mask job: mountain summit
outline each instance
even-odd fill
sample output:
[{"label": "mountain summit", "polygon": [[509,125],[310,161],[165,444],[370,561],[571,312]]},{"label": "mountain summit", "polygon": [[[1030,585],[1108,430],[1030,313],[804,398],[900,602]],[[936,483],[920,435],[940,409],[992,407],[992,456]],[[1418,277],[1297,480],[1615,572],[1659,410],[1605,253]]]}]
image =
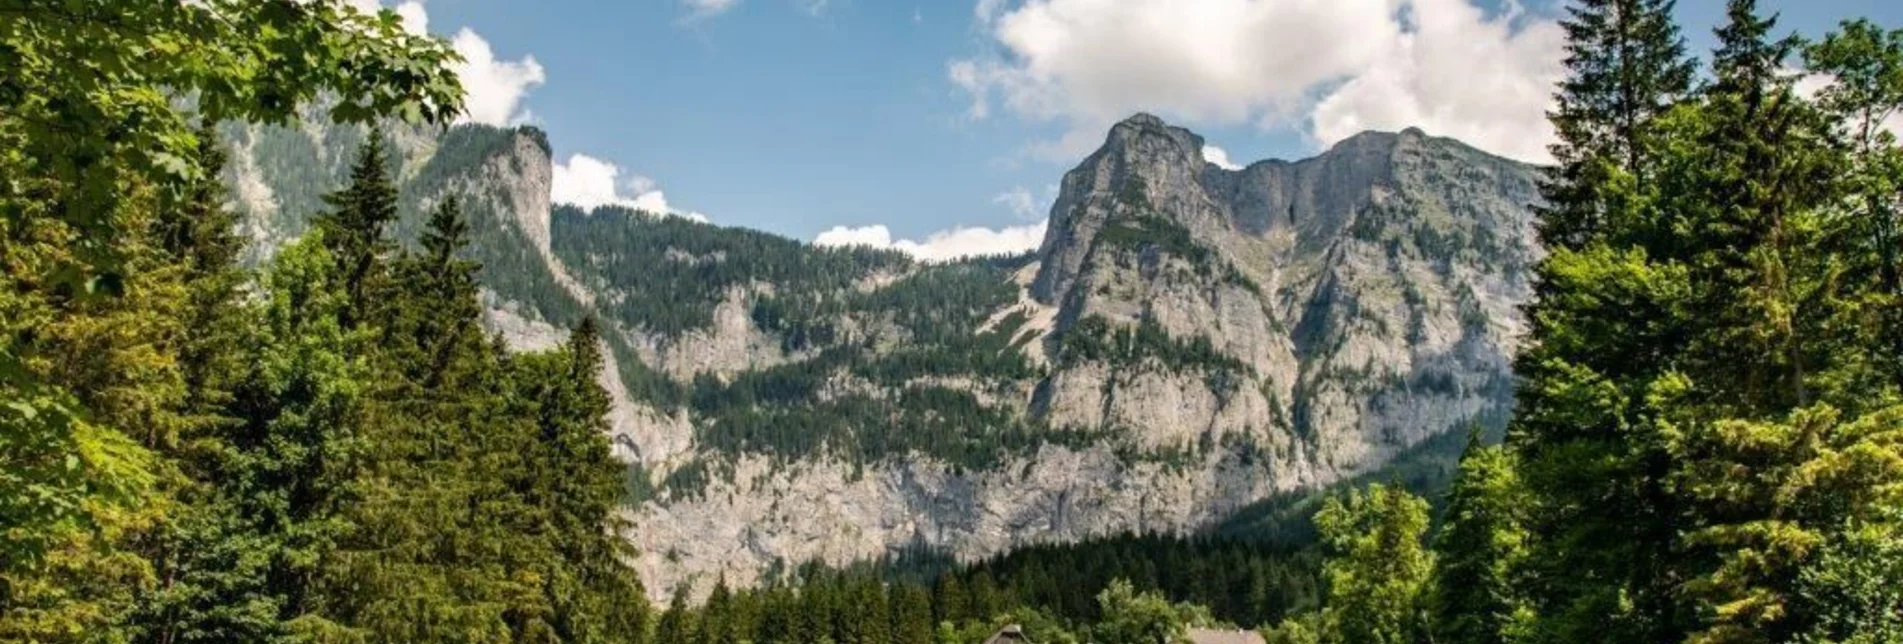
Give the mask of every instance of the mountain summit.
[{"label": "mountain summit", "polygon": [[[764,233],[609,207],[591,211],[548,204],[549,148],[538,131],[462,126],[443,131],[391,128],[394,154],[401,157],[407,232],[422,209],[447,194],[465,195],[491,329],[521,348],[545,345],[585,315],[602,321],[617,454],[630,463],[628,515],[643,577],[657,597],[683,581],[704,589],[721,577],[740,585],[809,560],[842,564],[921,547],[972,560],[1028,543],[1141,531],[1194,532],[1278,492],[1325,484],[1375,468],[1434,436],[1503,420],[1511,399],[1508,361],[1523,327],[1517,308],[1530,294],[1528,269],[1537,254],[1529,207],[1537,195],[1532,168],[1416,131],[1359,134],[1308,160],[1259,162],[1231,172],[1203,160],[1201,136],[1141,113],[1113,126],[1100,148],[1064,176],[1041,249],[1028,256],[926,265],[889,250],[821,248]],[[262,249],[302,229],[316,196],[335,187],[361,130],[232,129],[232,184]]]}]

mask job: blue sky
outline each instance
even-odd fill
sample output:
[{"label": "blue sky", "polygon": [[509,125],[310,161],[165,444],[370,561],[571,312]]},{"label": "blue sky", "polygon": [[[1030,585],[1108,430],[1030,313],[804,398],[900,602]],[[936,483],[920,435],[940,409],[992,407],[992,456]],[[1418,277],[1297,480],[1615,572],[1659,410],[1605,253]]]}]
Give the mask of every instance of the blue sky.
[{"label": "blue sky", "polygon": [[[1097,143],[1113,119],[1143,108],[1196,131],[1237,161],[1303,157],[1354,131],[1420,125],[1503,154],[1536,160],[1545,132],[1539,115],[1557,62],[1556,5],[1549,0],[1503,5],[1499,0],[853,0],[429,0],[403,8],[469,53],[480,43],[482,121],[527,120],[548,130],[570,199],[628,201],[808,239],[837,226],[883,226],[890,236],[924,240],[934,232],[961,227],[993,228],[910,248],[926,253],[1034,244],[1054,183]],[[1847,16],[1867,16],[1892,27],[1903,23],[1903,4],[1889,0],[1764,0],[1789,29],[1815,34]],[[1708,48],[1710,27],[1722,17],[1723,0],[1681,0],[1679,14],[1695,49]],[[830,239],[885,243],[876,230],[835,231]]]}]

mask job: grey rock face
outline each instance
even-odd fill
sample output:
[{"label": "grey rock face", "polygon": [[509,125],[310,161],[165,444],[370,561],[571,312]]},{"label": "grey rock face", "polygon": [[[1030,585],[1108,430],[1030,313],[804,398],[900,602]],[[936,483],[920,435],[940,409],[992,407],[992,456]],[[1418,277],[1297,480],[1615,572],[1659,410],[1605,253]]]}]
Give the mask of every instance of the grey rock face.
[{"label": "grey rock face", "polygon": [[[999,384],[960,374],[919,377],[916,383],[965,391],[1038,427],[1089,430],[1104,438],[1088,445],[1047,443],[976,471],[913,452],[856,464],[834,457],[725,456],[699,443],[694,411],[645,400],[625,377],[635,366],[685,387],[702,375],[720,378],[816,358],[757,323],[751,309],[777,286],[757,279],[728,290],[704,328],[662,336],[601,313],[630,293],[561,260],[563,248],[550,248],[549,151],[538,132],[458,129],[437,138],[407,131],[396,138],[407,209],[414,212],[452,193],[464,199],[485,268],[485,324],[522,351],[555,346],[579,311],[600,316],[617,346],[601,379],[614,401],[611,440],[617,455],[641,466],[655,484],[686,463],[715,463],[702,489],[666,493],[627,511],[644,581],[657,600],[682,583],[704,592],[721,576],[739,585],[810,560],[844,564],[924,545],[970,560],[1029,543],[1069,541],[1130,531],[1192,531],[1276,492],[1328,483],[1371,468],[1430,436],[1503,417],[1511,400],[1508,361],[1525,327],[1516,307],[1530,295],[1528,268],[1537,257],[1529,206],[1537,197],[1532,168],[1416,131],[1356,135],[1311,160],[1259,162],[1232,172],[1203,161],[1201,137],[1141,114],[1113,127],[1104,145],[1064,177],[1038,257],[1011,278],[1020,296],[989,316],[986,328],[1020,317],[1014,348],[1040,368],[1038,377]],[[299,231],[322,193],[334,188],[361,133],[320,128],[233,132],[232,184],[263,251]],[[888,318],[848,316],[832,322],[843,338],[874,338],[880,352],[909,341]],[[819,395],[906,395],[842,373]],[[860,277],[851,290],[874,294],[906,276],[878,271]],[[732,258],[671,249],[655,260],[709,266]]]},{"label": "grey rock face", "polygon": [[[1137,428],[1147,443],[1183,440],[1187,426],[1220,438],[1238,436],[1272,445],[1293,435],[1314,455],[1307,465],[1320,481],[1365,468],[1392,453],[1468,419],[1502,412],[1509,380],[1506,370],[1522,326],[1516,307],[1531,294],[1527,271],[1537,254],[1529,207],[1538,196],[1530,168],[1416,131],[1359,134],[1318,157],[1294,163],[1266,161],[1232,172],[1201,160],[1201,138],[1142,114],[1115,126],[1105,146],[1066,176],[1044,247],[1045,262],[1033,289],[1039,300],[1061,306],[1060,325],[1097,315],[1119,326],[1154,322],[1176,338],[1202,338],[1253,371],[1222,397],[1195,383],[1169,382],[1139,365],[1099,376],[1087,370],[1064,372],[1052,381],[1043,413],[1058,424],[1077,417]],[[1176,249],[1105,239],[1104,229],[1147,217],[1172,221],[1188,239]]]},{"label": "grey rock face", "polygon": [[[1537,197],[1532,168],[1417,131],[1362,134],[1306,161],[1264,161],[1234,172],[1204,162],[1201,137],[1144,114],[1113,127],[1104,146],[1066,175],[1019,309],[1044,312],[1040,340],[1026,348],[1053,369],[1019,405],[1050,426],[1115,430],[1115,438],[1084,450],[1051,445],[987,471],[961,472],[918,456],[856,468],[825,460],[776,469],[746,457],[699,495],[653,502],[631,512],[642,572],[658,596],[682,582],[704,590],[718,577],[745,584],[767,569],[814,560],[842,564],[924,544],[970,561],[1027,543],[1074,540],[1126,531],[1191,531],[1274,492],[1322,484],[1378,466],[1396,453],[1436,434],[1503,417],[1510,402],[1509,360],[1523,329],[1517,306],[1531,295],[1527,269],[1538,255],[1529,207]],[[1162,353],[1119,358],[1080,358],[1066,349],[1080,333],[1156,328],[1177,348],[1205,341],[1217,356],[1188,361]]]}]

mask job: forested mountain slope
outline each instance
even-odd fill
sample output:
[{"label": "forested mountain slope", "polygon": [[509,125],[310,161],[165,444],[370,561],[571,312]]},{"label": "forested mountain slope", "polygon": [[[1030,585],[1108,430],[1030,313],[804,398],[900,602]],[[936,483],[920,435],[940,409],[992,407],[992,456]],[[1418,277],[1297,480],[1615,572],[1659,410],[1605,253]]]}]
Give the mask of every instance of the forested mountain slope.
[{"label": "forested mountain slope", "polygon": [[[390,128],[407,217],[451,193],[465,199],[491,329],[519,348],[548,346],[585,315],[604,326],[617,453],[630,462],[630,538],[641,550],[640,572],[657,598],[680,582],[745,584],[811,559],[843,564],[921,545],[971,559],[1026,544],[1136,531],[1189,532],[1276,492],[1330,482],[1374,467],[1427,438],[1477,422],[1498,425],[1511,402],[1507,362],[1522,327],[1516,307],[1529,296],[1527,268],[1537,257],[1528,207],[1537,197],[1531,168],[1415,131],[1361,134],[1310,160],[1261,162],[1235,172],[1206,163],[1197,136],[1141,114],[1113,127],[1103,147],[1066,175],[1043,248],[1027,256],[925,264],[888,250],[820,248],[774,235],[609,207],[590,212],[549,203],[550,151],[539,130],[458,126],[441,132]],[[233,130],[230,180],[261,250],[298,233],[363,132],[308,126]]]}]

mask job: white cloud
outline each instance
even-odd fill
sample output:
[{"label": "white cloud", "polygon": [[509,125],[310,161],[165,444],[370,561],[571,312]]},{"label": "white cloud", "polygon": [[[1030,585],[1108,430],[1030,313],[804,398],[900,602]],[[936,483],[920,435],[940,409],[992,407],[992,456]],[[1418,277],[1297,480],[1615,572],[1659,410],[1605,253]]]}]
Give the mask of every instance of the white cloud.
[{"label": "white cloud", "polygon": [[1001,8],[1003,4],[1003,0],[978,0],[974,8],[974,15],[979,22],[984,23],[989,23],[994,19]]},{"label": "white cloud", "polygon": [[573,205],[588,210],[610,205],[659,214],[669,214],[704,222],[709,220],[702,213],[677,209],[669,204],[664,193],[651,178],[631,174],[624,180],[620,179],[621,169],[614,164],[578,153],[570,156],[568,163],[556,163],[553,168],[551,198],[553,202]]},{"label": "white cloud", "polygon": [[993,202],[1004,206],[1016,216],[1026,219],[1034,219],[1040,215],[1036,200],[1029,190],[1020,186],[994,196]]},{"label": "white cloud", "polygon": [[1223,169],[1232,171],[1242,169],[1242,166],[1231,161],[1226,151],[1219,147],[1212,145],[1205,145],[1202,150],[1202,155],[1206,161]]},{"label": "white cloud", "polygon": [[1546,108],[1561,66],[1563,38],[1554,22],[1526,17],[1511,1],[1506,12],[1491,16],[1463,0],[980,0],[974,9],[980,26],[999,52],[950,62],[949,79],[971,96],[970,117],[984,119],[998,108],[1025,119],[1065,123],[1068,131],[1061,138],[1034,145],[1031,152],[1069,162],[1099,142],[1106,126],[1138,110],[1194,125],[1219,126],[1253,123],[1265,128],[1300,127],[1324,145],[1349,135],[1343,129],[1417,126],[1521,158],[1544,159]]},{"label": "white cloud", "polygon": [[1379,60],[1321,101],[1312,112],[1312,134],[1320,143],[1331,144],[1368,129],[1395,130],[1417,125],[1438,135],[1452,136],[1500,155],[1533,162],[1551,161],[1547,147],[1556,137],[1546,116],[1557,82],[1563,77],[1564,33],[1554,22],[1538,22],[1515,29],[1513,11],[1491,19],[1464,0],[1411,0],[1414,29],[1402,35]]},{"label": "white cloud", "polygon": [[[518,61],[498,60],[487,40],[471,29],[463,28],[451,39],[451,46],[464,60],[453,67],[465,90],[464,113],[457,122],[474,122],[500,126],[524,122],[532,119],[532,113],[522,106],[523,99],[529,90],[545,81],[545,71],[532,55]],[[414,34],[427,34],[429,26],[428,12],[421,0],[407,0],[392,7],[404,28]],[[344,0],[345,5],[365,14],[375,14],[385,8],[380,0]]]},{"label": "white cloud", "polygon": [[738,5],[740,0],[682,0],[683,4],[690,10],[690,18],[702,18],[714,16],[725,12]]},{"label": "white cloud", "polygon": [[427,13],[421,2],[411,1],[401,3],[395,7],[395,11],[401,19],[405,28],[413,33],[422,34],[428,33],[428,20]]},{"label": "white cloud", "polygon": [[[1816,99],[1821,92],[1836,82],[1835,75],[1820,73],[1809,73],[1795,69],[1787,69],[1785,72],[1795,77],[1793,91],[1806,99]],[[1903,111],[1890,113],[1877,124],[1879,128],[1903,139]]]},{"label": "white cloud", "polygon": [[545,82],[544,70],[533,56],[526,56],[520,61],[497,60],[488,42],[472,30],[464,28],[452,39],[452,46],[464,59],[456,69],[465,91],[465,120],[493,125],[504,125],[526,121],[529,114],[520,108],[523,98],[530,88]]},{"label": "white cloud", "polygon": [[946,261],[962,257],[1020,253],[1038,248],[1044,236],[1047,223],[1041,223],[995,229],[979,227],[960,227],[933,233],[922,242],[904,239],[895,240],[887,227],[883,225],[856,227],[838,226],[816,235],[814,243],[821,246],[864,246],[902,251],[924,261]]}]

